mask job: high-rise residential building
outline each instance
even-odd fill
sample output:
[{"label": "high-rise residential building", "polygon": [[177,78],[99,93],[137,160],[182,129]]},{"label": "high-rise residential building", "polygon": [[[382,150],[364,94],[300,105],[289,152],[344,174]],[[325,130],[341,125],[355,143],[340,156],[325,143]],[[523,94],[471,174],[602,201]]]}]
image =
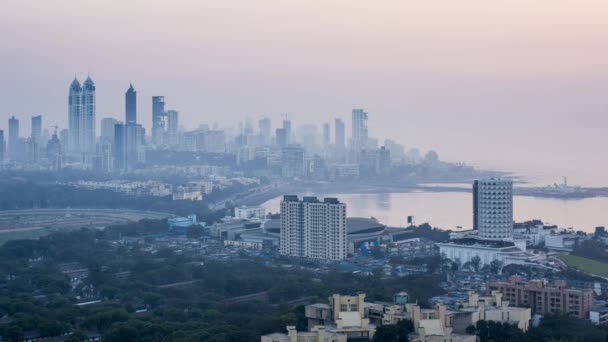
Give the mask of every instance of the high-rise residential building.
[{"label": "high-rise residential building", "polygon": [[292,134],[293,134],[291,121],[287,119],[283,120],[283,128],[285,131],[285,135],[287,144],[293,143],[292,142]]},{"label": "high-rise residential building", "polygon": [[19,152],[19,120],[13,116],[8,120],[8,126],[9,132],[8,142],[9,158],[12,160],[18,160]]},{"label": "high-rise residential building", "polygon": [[31,138],[41,147],[43,146],[42,135],[42,117],[43,116],[39,115],[37,116],[33,116],[31,119]]},{"label": "high-rise residential building", "polygon": [[4,162],[5,158],[6,145],[4,135],[4,131],[2,130],[0,130],[0,165]]},{"label": "high-rise residential building", "polygon": [[352,109],[352,131],[351,148],[353,152],[357,153],[367,148],[368,138],[368,113],[362,109]]},{"label": "high-rise residential building", "polygon": [[304,197],[301,202],[296,195],[286,195],[281,202],[280,254],[288,256],[308,258],[333,261],[344,260],[347,256],[346,206],[335,198],[326,198],[321,202],[315,197]]},{"label": "high-rise residential building", "polygon": [[329,147],[330,143],[330,127],[329,123],[325,123],[323,126],[323,148],[326,149]]},{"label": "high-rise residential building", "polygon": [[343,120],[339,118],[336,118],[335,121],[335,128],[334,126],[335,132],[334,136],[335,142],[335,146],[336,148],[341,150],[345,149],[346,144],[345,143],[345,126]]},{"label": "high-rise residential building", "polygon": [[179,115],[178,111],[174,110],[168,110],[167,113],[167,142],[166,142],[169,146],[174,147],[178,146],[179,142]]},{"label": "high-rise residential building", "polygon": [[152,139],[154,143],[158,146],[162,146],[164,143],[164,138],[166,126],[166,122],[165,101],[164,96],[152,96]]},{"label": "high-rise residential building", "polygon": [[112,118],[103,118],[101,121],[101,142],[104,143],[108,143],[112,144],[114,142],[115,126],[118,122],[116,119]]},{"label": "high-rise residential building", "polygon": [[125,94],[125,124],[137,124],[137,93],[131,83],[128,89]]},{"label": "high-rise residential building", "polygon": [[82,120],[80,120],[80,136],[81,152],[92,153],[96,152],[96,89],[94,83],[90,77],[88,77],[83,84],[82,91]]},{"label": "high-rise residential building", "polygon": [[268,145],[270,144],[272,139],[271,134],[272,136],[271,125],[271,121],[270,119],[266,117],[258,121],[259,131],[263,145]]},{"label": "high-rise residential building", "polygon": [[68,103],[69,101],[68,133],[67,150],[71,153],[76,153],[80,152],[80,135],[82,111],[82,88],[77,78],[75,78],[70,85]]},{"label": "high-rise residential building", "polygon": [[474,217],[473,228],[477,230],[479,238],[490,240],[513,240],[513,200],[512,181],[508,180],[494,179],[487,179],[485,180],[476,180],[473,185],[473,215]]}]

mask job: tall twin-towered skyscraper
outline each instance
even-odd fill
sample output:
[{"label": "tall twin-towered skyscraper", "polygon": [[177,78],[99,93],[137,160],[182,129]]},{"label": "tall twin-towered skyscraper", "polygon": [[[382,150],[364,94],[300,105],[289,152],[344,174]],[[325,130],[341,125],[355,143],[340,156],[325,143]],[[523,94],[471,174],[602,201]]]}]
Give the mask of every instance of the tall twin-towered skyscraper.
[{"label": "tall twin-towered skyscraper", "polygon": [[94,83],[90,77],[87,77],[82,87],[76,77],[72,82],[69,89],[69,96],[68,100],[69,106],[69,115],[68,119],[69,123],[68,150],[71,153],[91,153],[95,152],[96,144],[96,89]]}]

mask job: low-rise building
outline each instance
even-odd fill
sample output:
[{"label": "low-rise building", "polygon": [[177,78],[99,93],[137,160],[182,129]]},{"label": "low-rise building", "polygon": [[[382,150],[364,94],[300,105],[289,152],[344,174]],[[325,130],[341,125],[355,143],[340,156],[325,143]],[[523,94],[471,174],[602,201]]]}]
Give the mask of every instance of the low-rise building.
[{"label": "low-rise building", "polygon": [[265,208],[261,206],[247,207],[249,206],[242,206],[234,209],[235,213],[234,212],[234,217],[239,219],[254,220],[262,220],[265,218],[266,212]]},{"label": "low-rise building", "polygon": [[517,276],[513,276],[507,281],[492,281],[487,284],[490,291],[498,291],[502,293],[504,299],[514,306],[531,308],[533,314],[570,314],[578,318],[587,319],[591,308],[593,296],[593,290],[589,288],[585,289],[579,289],[567,287],[565,282],[560,280],[555,281],[550,286],[541,280],[534,280],[526,281],[523,277]]},{"label": "low-rise building", "polygon": [[308,326],[325,326],[326,331],[347,335],[349,339],[372,339],[376,330],[376,325],[370,323],[369,310],[369,306],[382,306],[378,304],[365,303],[365,294],[361,293],[353,296],[335,294],[329,297],[329,304],[314,304],[305,306],[305,315],[308,320]]},{"label": "low-rise building", "polygon": [[325,331],[325,327],[321,326],[312,327],[309,332],[298,332],[294,326],[287,326],[287,334],[283,333],[277,333],[261,336],[261,342],[347,342],[347,336],[343,334]]},{"label": "low-rise building", "polygon": [[598,302],[594,304],[589,313],[589,319],[595,324],[601,325],[605,325],[608,324],[608,303],[605,302],[607,301],[601,301],[603,302]]}]

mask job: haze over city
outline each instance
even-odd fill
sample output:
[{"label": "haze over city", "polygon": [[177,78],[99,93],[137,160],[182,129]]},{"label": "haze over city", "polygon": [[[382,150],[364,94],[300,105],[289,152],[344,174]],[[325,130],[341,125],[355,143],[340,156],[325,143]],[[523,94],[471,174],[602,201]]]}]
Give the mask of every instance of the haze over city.
[{"label": "haze over city", "polygon": [[[310,121],[328,121],[337,116],[348,118],[351,108],[364,107],[370,114],[369,133],[381,138],[391,138],[408,147],[437,150],[443,159],[464,162],[488,168],[519,172],[525,176],[542,175],[543,181],[554,181],[567,174],[575,184],[606,185],[602,177],[608,170],[604,156],[604,128],[608,125],[606,99],[608,71],[608,5],[602,1],[513,1],[497,3],[470,0],[454,2],[342,1],[315,2],[301,1],[232,1],[212,2],[190,1],[104,1],[82,2],[63,0],[50,2],[18,1],[4,7],[0,17],[0,41],[2,45],[0,127],[5,129],[8,116],[26,117],[43,114],[46,128],[53,124],[67,126],[66,91],[75,73],[82,82],[90,73],[97,86],[97,117],[123,117],[123,93],[131,82],[139,92],[139,121],[149,130],[151,123],[151,95],[165,95],[168,106],[180,110],[180,125],[190,127],[217,122],[224,126],[250,118],[256,120],[265,115],[278,122],[285,113],[296,125]],[[23,120],[22,129],[28,130],[28,120]]]}]

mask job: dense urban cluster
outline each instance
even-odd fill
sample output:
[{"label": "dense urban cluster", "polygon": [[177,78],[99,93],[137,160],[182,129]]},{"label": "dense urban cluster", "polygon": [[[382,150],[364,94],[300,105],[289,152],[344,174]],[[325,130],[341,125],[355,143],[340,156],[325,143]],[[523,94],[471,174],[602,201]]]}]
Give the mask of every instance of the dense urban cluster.
[{"label": "dense urban cluster", "polygon": [[[512,341],[606,341],[608,318],[608,233],[600,226],[593,235],[535,221],[514,223],[513,182],[496,172],[479,171],[463,164],[442,162],[434,150],[423,154],[386,139],[382,145],[368,131],[369,112],[353,108],[349,138],[341,117],[320,126],[305,123],[295,129],[287,116],[274,131],[270,118],[243,121],[236,128],[210,123],[189,131],[179,124],[179,111],[167,109],[164,96],[153,96],[150,135],[138,119],[137,92],[131,84],[125,94],[125,121],[103,117],[97,136],[95,84],[89,76],[82,85],[76,78],[68,88],[68,128],[43,129],[42,115],[32,116],[31,135],[22,138],[17,117],[9,118],[8,145],[0,129],[0,259],[0,337],[7,341],[234,341],[290,342],[397,341],[435,342]],[[336,196],[320,197],[300,194],[408,189],[431,181],[472,182],[472,229],[442,230],[427,223],[416,225],[411,215],[407,225],[391,226],[376,218],[349,216],[349,204]],[[261,203],[281,195],[279,211],[271,213]],[[576,194],[566,182],[547,191]]]}]

